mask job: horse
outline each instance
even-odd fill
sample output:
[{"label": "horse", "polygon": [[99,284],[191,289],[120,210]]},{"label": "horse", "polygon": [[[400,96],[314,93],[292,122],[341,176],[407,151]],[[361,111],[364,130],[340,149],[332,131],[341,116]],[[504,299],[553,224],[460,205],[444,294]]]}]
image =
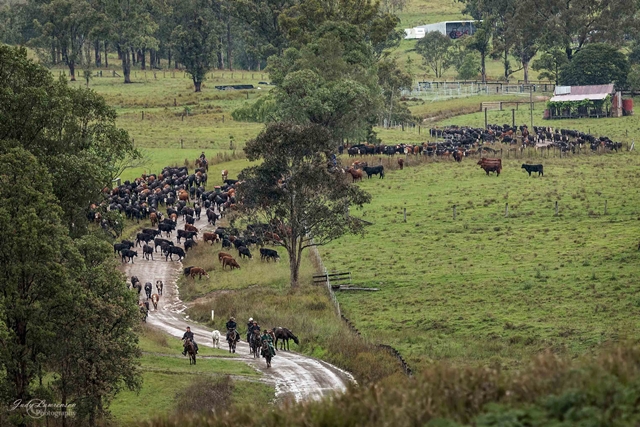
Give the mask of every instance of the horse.
[{"label": "horse", "polygon": [[141,321],[146,323],[147,315],[148,313],[145,306],[140,301],[139,306],[139,310],[142,315]]},{"label": "horse", "polygon": [[262,341],[262,353],[263,357],[265,357],[267,364],[267,368],[271,367],[271,362],[272,356],[270,348],[267,340],[263,340],[265,341]]},{"label": "horse", "polygon": [[195,365],[196,363],[196,356],[195,347],[191,339],[187,338],[185,341],[184,346],[187,352],[189,357],[190,365]]},{"label": "horse", "polygon": [[159,295],[157,293],[152,295],[151,300],[155,310],[157,311],[157,306],[159,299]]},{"label": "horse", "polygon": [[[229,329],[228,332],[227,336],[227,340],[229,344],[229,352],[231,353],[235,353],[236,349],[237,342],[241,339],[238,333],[235,329]],[[231,338],[229,337],[232,336]]]},{"label": "horse", "polygon": [[290,330],[286,328],[279,327],[274,330],[276,339],[275,340],[275,346],[277,347],[278,340],[282,341],[281,342],[281,346],[280,350],[284,350],[285,342],[286,344],[287,351],[289,351],[289,339],[292,339],[295,343],[295,344],[299,345],[299,340]]},{"label": "horse", "polygon": [[214,330],[212,333],[212,337],[213,343],[214,348],[220,348],[220,339],[221,335],[219,331],[218,330]]},{"label": "horse", "polygon": [[208,173],[208,161],[205,159],[201,159],[199,158],[195,160],[195,166],[198,167],[203,167]]},{"label": "horse", "polygon": [[254,330],[250,337],[250,342],[249,340],[250,348],[250,352],[254,355],[254,359],[258,357],[258,351],[262,343],[261,342],[260,331],[256,329],[257,330]]}]

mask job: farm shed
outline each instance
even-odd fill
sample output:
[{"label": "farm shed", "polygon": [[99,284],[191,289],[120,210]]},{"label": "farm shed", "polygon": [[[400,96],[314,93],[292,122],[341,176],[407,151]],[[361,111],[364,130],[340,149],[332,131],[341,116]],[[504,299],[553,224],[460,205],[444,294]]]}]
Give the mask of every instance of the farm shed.
[{"label": "farm shed", "polygon": [[614,84],[608,84],[604,85],[574,86],[555,86],[554,95],[547,104],[547,108],[544,114],[544,119],[571,118],[596,117],[620,117],[623,113],[623,106],[621,93],[615,91]]},{"label": "farm shed", "polygon": [[448,36],[453,39],[459,38],[465,35],[470,35],[474,34],[476,30],[475,25],[475,21],[471,20],[465,20],[461,21],[446,21],[414,27],[414,28],[405,29],[405,39],[419,39],[425,37],[426,33],[436,31]]}]

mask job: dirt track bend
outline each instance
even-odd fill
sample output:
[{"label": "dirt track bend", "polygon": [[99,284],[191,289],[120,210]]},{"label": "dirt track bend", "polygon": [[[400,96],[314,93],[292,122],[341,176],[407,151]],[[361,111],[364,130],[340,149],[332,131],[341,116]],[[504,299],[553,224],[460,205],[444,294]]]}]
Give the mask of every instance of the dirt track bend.
[{"label": "dirt track bend", "polygon": [[[330,393],[345,390],[348,383],[354,382],[353,376],[330,364],[292,352],[278,351],[272,362],[272,368],[266,368],[266,362],[261,358],[255,359],[249,355],[248,344],[243,340],[238,344],[237,352],[245,361],[264,374],[265,378],[274,383],[277,400],[317,400]],[[139,258],[135,258],[135,263],[122,264],[121,270],[126,274],[128,280],[133,276],[137,276],[143,287],[146,282],[154,284],[153,293],[157,293],[155,286],[156,280],[162,280],[164,284],[164,291],[158,304],[158,310],[154,311],[152,303],[147,321],[150,324],[180,339],[188,325],[194,333],[199,346],[213,347],[211,330],[199,324],[189,321],[185,316],[186,305],[179,299],[179,291],[176,285],[177,280],[182,271],[182,262],[167,260],[158,251],[154,261],[142,259],[142,249],[138,247]],[[202,231],[208,226],[204,208],[201,220],[196,220],[195,226],[200,230],[198,243],[202,244]],[[241,336],[243,335],[244,319],[237,319]],[[223,336],[221,340],[221,348],[229,348]],[[184,222],[178,218],[178,228],[184,228]],[[143,288],[140,294],[142,299],[146,298]],[[176,242],[174,231],[172,240]],[[261,262],[254,258],[253,262]],[[220,271],[215,274],[225,274]]]}]

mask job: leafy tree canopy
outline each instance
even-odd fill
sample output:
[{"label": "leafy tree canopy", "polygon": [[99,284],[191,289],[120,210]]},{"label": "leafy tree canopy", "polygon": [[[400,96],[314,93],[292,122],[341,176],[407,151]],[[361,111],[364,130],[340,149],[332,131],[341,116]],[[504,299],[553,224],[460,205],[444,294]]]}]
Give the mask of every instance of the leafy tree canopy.
[{"label": "leafy tree canopy", "polygon": [[0,154],[12,148],[21,147],[33,154],[47,169],[57,184],[53,190],[64,211],[63,217],[73,234],[84,233],[86,221],[84,213],[89,204],[99,199],[101,188],[111,184],[111,180],[119,175],[125,158],[137,155],[127,133],[116,126],[116,112],[105,103],[104,99],[91,90],[70,88],[63,79],[55,80],[47,69],[27,59],[26,49],[0,46]]},{"label": "leafy tree canopy", "polygon": [[251,221],[269,224],[272,232],[277,233],[282,240],[279,244],[287,250],[290,260],[291,286],[298,286],[300,260],[303,250],[314,245],[323,245],[347,233],[362,232],[362,223],[346,214],[348,206],[360,206],[370,201],[370,196],[358,187],[349,183],[341,169],[331,167],[329,155],[336,147],[328,128],[314,124],[299,125],[282,122],[271,124],[255,139],[248,142],[245,151],[249,160],[262,160],[261,164],[244,169],[239,178],[244,181],[238,191],[244,216]]},{"label": "leafy tree canopy", "polygon": [[629,63],[625,55],[612,46],[607,44],[594,43],[586,46],[575,55],[571,62],[563,67],[560,72],[560,84],[565,85],[595,85],[615,83],[617,87],[624,87],[626,84],[627,75],[629,71]]},{"label": "leafy tree canopy", "polygon": [[269,61],[269,69],[272,81],[278,85],[273,91],[277,109],[276,117],[280,120],[291,121],[301,124],[312,123],[327,127],[331,131],[335,142],[345,138],[365,138],[371,127],[382,101],[377,79],[377,67],[371,46],[363,39],[359,29],[353,25],[342,22],[327,22],[317,30],[316,39],[300,48],[289,48],[279,57],[272,57]]},{"label": "leafy tree canopy", "polygon": [[437,31],[433,31],[426,34],[424,38],[420,39],[416,44],[415,48],[416,52],[422,56],[424,63],[434,72],[435,77],[439,78],[443,76],[444,72],[452,66],[454,62],[453,42],[450,37]]}]

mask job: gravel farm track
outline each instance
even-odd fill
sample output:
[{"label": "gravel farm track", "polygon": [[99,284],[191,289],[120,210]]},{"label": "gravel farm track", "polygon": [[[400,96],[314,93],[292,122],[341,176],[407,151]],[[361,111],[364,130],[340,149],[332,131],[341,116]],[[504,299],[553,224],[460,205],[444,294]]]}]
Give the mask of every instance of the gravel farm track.
[{"label": "gravel farm track", "polygon": [[[271,368],[266,368],[266,363],[262,358],[254,359],[250,354],[247,342],[241,341],[236,348],[240,359],[263,373],[266,380],[274,384],[277,401],[290,401],[317,400],[334,392],[343,392],[349,383],[354,382],[353,376],[328,363],[293,352],[278,351]],[[190,326],[199,346],[213,347],[212,330],[188,320],[184,314],[187,307],[180,299],[177,280],[182,271],[183,266],[180,261],[165,261],[163,256],[158,252],[155,261],[148,261],[140,256],[132,263],[122,264],[121,269],[129,280],[131,276],[137,276],[142,284],[150,281],[154,286],[153,293],[156,293],[155,284],[157,280],[162,280],[164,284],[163,294],[160,298],[156,312],[151,304],[147,323],[177,338],[181,338],[187,326]],[[194,225],[200,230],[199,237],[208,225],[205,214]],[[223,336],[220,343],[222,349],[229,349],[224,337],[225,331],[220,331]],[[243,319],[238,319],[239,331],[242,337]],[[178,228],[182,228],[184,222],[178,218]],[[140,298],[145,298],[143,289]],[[185,363],[189,363],[186,356]]]}]

